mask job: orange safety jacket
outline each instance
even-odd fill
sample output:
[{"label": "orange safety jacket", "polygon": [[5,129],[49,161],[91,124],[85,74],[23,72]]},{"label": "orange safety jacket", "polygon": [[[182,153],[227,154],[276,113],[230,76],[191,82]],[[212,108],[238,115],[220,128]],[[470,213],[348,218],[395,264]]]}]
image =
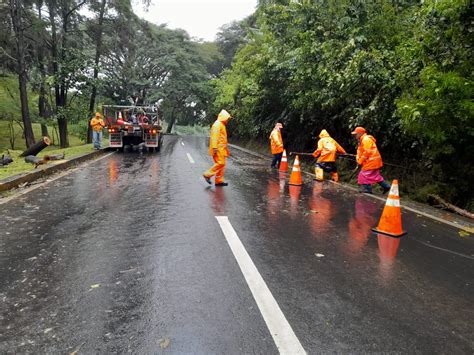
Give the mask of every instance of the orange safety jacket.
[{"label": "orange safety jacket", "polygon": [[271,153],[273,154],[277,154],[282,153],[284,149],[283,144],[281,133],[279,129],[275,128],[274,128],[271,133],[270,137],[271,149]]},{"label": "orange safety jacket", "polygon": [[230,155],[229,151],[227,147],[228,144],[227,137],[226,125],[231,116],[224,110],[219,113],[218,118],[211,127],[210,138],[209,153],[212,157],[214,154],[214,149],[217,149],[220,154],[226,157]]},{"label": "orange safety jacket", "polygon": [[95,116],[97,117],[92,118],[90,122],[90,124],[92,128],[95,132],[100,132],[105,126],[105,124],[102,118]]},{"label": "orange safety jacket", "polygon": [[320,138],[317,149],[313,152],[313,156],[316,158],[320,156],[317,162],[336,162],[336,156],[337,152],[342,154],[346,154],[346,151],[330,136],[326,130],[322,130],[319,136]]},{"label": "orange safety jacket", "polygon": [[382,157],[381,156],[376,145],[376,139],[370,135],[364,134],[360,137],[358,146],[356,159],[358,164],[362,166],[362,170],[371,170],[380,169],[383,165]]}]

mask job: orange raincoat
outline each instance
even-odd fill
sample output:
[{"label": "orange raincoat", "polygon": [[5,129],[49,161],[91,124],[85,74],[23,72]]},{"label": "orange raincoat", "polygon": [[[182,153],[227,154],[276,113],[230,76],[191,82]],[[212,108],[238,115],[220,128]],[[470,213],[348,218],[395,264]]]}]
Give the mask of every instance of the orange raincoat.
[{"label": "orange raincoat", "polygon": [[102,118],[101,117],[100,113],[97,112],[94,118],[91,119],[90,124],[90,125],[95,132],[100,132],[105,126],[105,124]]},{"label": "orange raincoat", "polygon": [[273,155],[278,154],[283,152],[284,148],[281,134],[280,129],[279,129],[275,127],[272,131],[270,137],[271,148],[271,152]]},{"label": "orange raincoat", "polygon": [[359,142],[356,159],[358,164],[362,166],[362,170],[373,170],[380,169],[383,165],[382,157],[381,156],[376,145],[376,139],[372,136],[365,133],[360,137]]},{"label": "orange raincoat", "polygon": [[[222,110],[219,114],[217,119],[214,123],[211,128],[210,138],[209,153],[213,158],[215,164],[210,169],[204,173],[204,177],[208,177],[216,176],[215,181],[216,184],[224,182],[224,174],[226,159],[230,154],[227,145],[228,145],[227,136],[226,125],[231,116],[226,110]],[[214,149],[218,150],[214,154]]]},{"label": "orange raincoat", "polygon": [[319,155],[318,163],[323,162],[336,162],[336,156],[337,152],[342,154],[346,154],[346,151],[332,138],[330,136],[326,130],[322,130],[319,136],[320,138],[317,149],[313,153],[313,155],[316,159]]}]

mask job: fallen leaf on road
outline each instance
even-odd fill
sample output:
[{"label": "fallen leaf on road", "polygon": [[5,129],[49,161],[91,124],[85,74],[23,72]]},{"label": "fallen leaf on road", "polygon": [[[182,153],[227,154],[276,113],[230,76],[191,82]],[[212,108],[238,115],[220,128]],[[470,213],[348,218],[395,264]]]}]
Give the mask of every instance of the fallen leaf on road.
[{"label": "fallen leaf on road", "polygon": [[48,328],[44,330],[44,334],[46,334],[50,332],[53,328]]},{"label": "fallen leaf on road", "polygon": [[316,253],[315,252],[315,256],[319,257],[320,259],[320,257],[324,257],[324,254]]},{"label": "fallen leaf on road", "polygon": [[100,286],[100,284],[94,284],[90,286],[90,288],[95,289],[95,288],[99,288]]},{"label": "fallen leaf on road", "polygon": [[170,344],[170,340],[169,338],[165,338],[160,341],[160,348],[162,349],[166,349]]},{"label": "fallen leaf on road", "polygon": [[470,236],[470,233],[469,233],[465,231],[461,230],[458,232],[460,237],[462,238],[466,238],[466,237]]}]

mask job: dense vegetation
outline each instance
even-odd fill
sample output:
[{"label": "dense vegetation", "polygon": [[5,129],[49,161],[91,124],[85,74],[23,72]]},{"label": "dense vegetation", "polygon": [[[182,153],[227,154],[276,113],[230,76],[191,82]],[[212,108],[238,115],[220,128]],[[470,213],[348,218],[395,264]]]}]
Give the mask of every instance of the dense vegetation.
[{"label": "dense vegetation", "polygon": [[473,189],[470,184],[474,179],[474,124],[473,82],[474,5],[469,0],[400,0],[396,1],[324,0],[261,0],[254,14],[241,22],[233,22],[222,27],[214,42],[195,42],[185,32],[151,24],[134,16],[131,0],[4,0],[0,6],[0,38],[1,52],[0,119],[17,120],[22,125],[27,146],[35,139],[30,121],[41,123],[56,126],[62,146],[68,146],[68,126],[80,136],[87,138],[87,118],[104,103],[158,103],[170,129],[177,120],[182,124],[212,121],[221,108],[227,108],[235,117],[229,131],[234,137],[258,140],[266,144],[269,132],[277,120],[285,124],[284,135],[288,149],[312,150],[319,131],[325,128],[350,151],[356,148],[349,131],[360,124],[377,138],[385,161],[403,166],[403,177],[396,171],[387,171],[388,177],[402,177],[404,188],[424,200],[428,193],[434,193],[470,210],[474,209]]},{"label": "dense vegetation", "polygon": [[428,192],[440,194],[454,202],[470,209],[474,208],[472,182],[474,178],[474,140],[473,65],[474,5],[467,0],[383,1],[330,0],[308,1],[280,1],[263,1],[257,12],[254,26],[247,28],[245,44],[241,46],[234,59],[231,69],[226,70],[214,83],[216,95],[214,113],[221,107],[227,107],[236,117],[232,131],[241,136],[265,139],[277,119],[285,124],[286,140],[290,149],[311,149],[320,130],[324,127],[347,148],[354,145],[349,132],[356,126],[361,125],[377,138],[385,160],[397,163],[417,172],[421,178],[416,187],[422,199]]},{"label": "dense vegetation", "polygon": [[[2,84],[2,102],[13,101],[17,111],[11,111],[11,105],[0,109],[0,119],[17,121],[24,128],[24,138],[28,147],[35,139],[31,122],[42,122],[45,135],[47,126],[57,126],[61,147],[69,146],[68,131],[72,123],[80,136],[87,137],[88,119],[104,103],[127,104],[147,104],[159,102],[164,118],[169,120],[169,130],[177,119],[198,120],[211,100],[210,78],[217,75],[222,69],[224,58],[215,43],[194,43],[185,31],[168,29],[164,26],[156,26],[137,17],[131,9],[138,4],[129,0],[7,0],[0,4],[0,46],[2,83],[9,83],[8,87]],[[18,84],[14,97],[10,97],[12,79],[15,75]],[[144,0],[141,6],[146,6],[148,1]]]}]

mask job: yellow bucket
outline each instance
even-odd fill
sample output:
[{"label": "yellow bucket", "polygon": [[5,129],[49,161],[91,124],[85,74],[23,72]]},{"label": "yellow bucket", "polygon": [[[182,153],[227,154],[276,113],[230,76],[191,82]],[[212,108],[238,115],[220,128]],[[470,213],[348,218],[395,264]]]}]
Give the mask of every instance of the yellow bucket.
[{"label": "yellow bucket", "polygon": [[315,167],[315,175],[316,175],[315,179],[318,181],[323,181],[324,179],[324,173],[323,169],[322,169],[319,167]]}]

